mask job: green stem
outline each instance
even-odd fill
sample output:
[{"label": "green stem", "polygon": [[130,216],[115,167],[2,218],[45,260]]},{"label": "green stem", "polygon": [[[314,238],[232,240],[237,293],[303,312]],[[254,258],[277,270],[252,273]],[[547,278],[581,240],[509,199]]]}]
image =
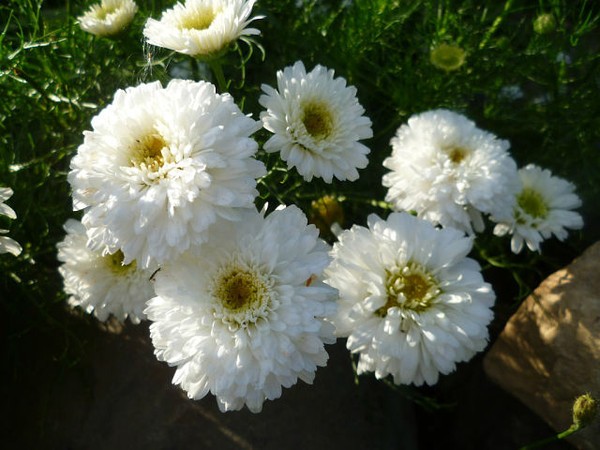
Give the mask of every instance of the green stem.
[{"label": "green stem", "polygon": [[522,447],[520,450],[529,450],[543,447],[551,443],[565,438],[573,434],[583,428],[575,424],[574,423],[571,427],[564,431],[548,438],[544,439]]},{"label": "green stem", "polygon": [[210,67],[216,80],[218,88],[221,93],[226,92],[228,88],[228,83],[226,82],[221,62],[218,58],[209,62]]},{"label": "green stem", "polygon": [[191,57],[190,62],[192,77],[193,81],[200,81],[200,76],[198,66],[198,61],[193,57]]},{"label": "green stem", "polygon": [[496,31],[510,10],[512,6],[513,0],[507,0],[502,11],[499,16],[497,16],[493,23],[484,36],[484,37],[479,45],[479,49],[483,49],[487,44],[491,37]]}]

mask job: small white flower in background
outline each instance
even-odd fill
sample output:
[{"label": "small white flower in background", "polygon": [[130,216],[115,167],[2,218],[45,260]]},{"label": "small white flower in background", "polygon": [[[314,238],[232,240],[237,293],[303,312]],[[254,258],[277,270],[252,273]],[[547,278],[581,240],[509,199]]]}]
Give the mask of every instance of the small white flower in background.
[{"label": "small white flower in background", "polygon": [[239,410],[245,405],[253,412],[260,412],[264,401],[279,398],[283,387],[291,387],[299,379],[312,384],[317,367],[326,365],[328,356],[323,343],[334,343],[333,327],[322,318],[335,310],[335,290],[320,281],[320,275],[329,262],[328,246],[318,238],[318,232],[297,207],[292,206],[272,212],[265,218],[261,213],[248,211],[239,223],[224,222],[213,227],[210,239],[200,247],[185,253],[176,260],[167,262],[155,276],[156,297],[150,300],[145,311],[152,323],[150,331],[157,358],[177,367],[172,383],[182,386],[190,398],[201,399],[210,392],[215,396],[221,411]]},{"label": "small white flower in background", "polygon": [[396,210],[414,211],[421,217],[435,224],[457,228],[469,233],[483,230],[482,213],[504,218],[512,216],[514,197],[519,185],[516,164],[508,152],[509,142],[498,139],[492,134],[477,128],[474,123],[458,113],[447,110],[433,110],[413,116],[397,130],[395,137],[391,140],[392,154],[384,160],[383,165],[392,171],[383,176],[383,185],[389,188],[386,197]]},{"label": "small white flower in background", "polygon": [[91,120],[93,131],[84,131],[84,141],[73,158],[68,179],[72,187],[75,210],[86,209],[82,221],[88,230],[89,244],[93,250],[114,252],[119,249],[124,253],[124,265],[134,260],[143,268],[169,260],[196,244],[204,242],[207,228],[219,218],[238,221],[241,209],[254,208],[257,178],[265,174],[264,165],[253,158],[259,145],[249,136],[260,128],[260,124],[243,114],[228,94],[219,95],[211,83],[173,80],[164,88],[157,82],[117,91],[113,102]]},{"label": "small white flower in background", "polygon": [[148,43],[153,45],[196,57],[209,58],[217,57],[223,53],[229,45],[239,38],[261,34],[258,29],[246,27],[252,22],[264,16],[249,17],[256,0],[187,0],[183,4],[179,2],[172,8],[163,12],[160,20],[149,18],[146,23],[143,33]]},{"label": "small white flower in background", "polygon": [[67,233],[63,241],[57,244],[58,254],[58,259],[62,264],[58,269],[63,278],[65,293],[69,296],[68,303],[73,307],[80,307],[87,313],[92,314],[101,321],[105,321],[112,315],[123,323],[128,316],[132,323],[138,323],[146,318],[143,311],[146,306],[146,301],[154,296],[154,290],[151,282],[152,270],[145,270],[137,268],[135,261],[123,266],[123,254],[119,251],[113,254],[106,254],[88,249],[86,245],[87,239],[86,230],[82,223],[70,218],[63,227]]},{"label": "small white flower in background", "polygon": [[117,34],[125,29],[132,21],[138,9],[136,3],[132,0],[103,0],[99,3],[91,6],[85,14],[77,19],[81,28],[85,31],[95,35],[104,37]]},{"label": "small white flower in background", "polygon": [[569,235],[567,229],[581,229],[583,225],[583,220],[580,214],[571,210],[581,205],[581,200],[575,193],[575,185],[561,178],[552,175],[551,171],[531,164],[519,170],[521,188],[516,197],[516,204],[513,215],[510,221],[500,221],[492,216],[492,220],[499,222],[494,229],[494,234],[501,236],[507,234],[512,234],[511,243],[511,250],[515,253],[520,253],[525,243],[531,251],[541,251],[540,245],[542,241],[549,238],[553,235],[562,241]]},{"label": "small white flower in background", "polygon": [[[11,219],[16,219],[16,214],[13,209],[4,203],[7,200],[13,195],[13,189],[6,187],[0,187],[0,216],[5,216]],[[10,253],[15,256],[17,256],[22,252],[22,248],[18,242],[6,236],[0,236],[0,254],[5,253]],[[8,230],[0,229],[0,234],[8,233]]]},{"label": "small white flower in background", "polygon": [[339,305],[337,313],[330,318],[339,337],[347,337],[347,347],[353,353],[359,353],[358,373],[373,372],[379,380],[391,374],[395,384],[435,384],[439,375],[454,371],[456,363],[469,360],[474,354],[484,349],[488,339],[487,327],[493,317],[492,308],[496,296],[490,285],[484,282],[478,262],[466,256],[472,248],[472,239],[458,230],[448,228],[438,229],[428,222],[405,213],[392,213],[386,221],[375,215],[369,215],[367,228],[356,225],[341,234],[332,251],[333,261],[325,271],[325,282],[339,290]]},{"label": "small white flower in background", "polygon": [[263,145],[266,152],[280,152],[282,160],[286,161],[289,168],[296,167],[297,171],[307,181],[311,181],[313,177],[323,178],[328,184],[334,179],[355,181],[359,176],[357,169],[366,168],[368,161],[366,155],[371,151],[358,140],[372,138],[371,120],[362,114],[366,111],[358,102],[355,87],[346,85],[346,79],[339,77],[334,79],[334,71],[318,65],[308,74],[302,62],[298,61],[292,66],[277,72],[277,90],[267,85],[262,85],[263,94],[258,101],[267,110],[260,114],[264,128],[275,134]]}]

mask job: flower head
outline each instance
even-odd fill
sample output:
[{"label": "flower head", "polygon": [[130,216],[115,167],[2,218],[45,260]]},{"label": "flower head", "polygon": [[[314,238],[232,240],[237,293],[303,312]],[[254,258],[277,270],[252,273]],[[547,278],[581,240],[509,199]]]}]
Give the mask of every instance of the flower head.
[{"label": "flower head", "polygon": [[163,12],[160,20],[148,19],[143,32],[149,44],[170,49],[183,54],[210,59],[221,55],[232,42],[241,37],[261,34],[258,29],[246,27],[253,21],[262,18],[262,16],[249,17],[256,0],[186,0],[183,4],[179,2],[172,8]]},{"label": "flower head", "polygon": [[574,401],[573,408],[573,424],[579,428],[583,428],[591,424],[597,416],[599,407],[598,400],[593,397],[589,392],[581,395]]},{"label": "flower head", "polygon": [[334,290],[318,280],[329,261],[328,246],[318,239],[318,232],[314,226],[308,225],[305,216],[298,208],[291,206],[275,211],[266,217],[255,211],[246,213],[244,220],[237,224],[225,223],[213,228],[210,239],[197,250],[191,249],[176,260],[166,263],[156,277],[155,287],[157,296],[149,301],[146,313],[153,323],[150,330],[157,358],[177,367],[173,381],[184,389],[190,398],[202,399],[209,391],[214,394],[222,411],[241,409],[245,404],[252,412],[259,412],[265,400],[279,398],[282,388],[295,384],[298,378],[311,384],[317,367],[325,365],[328,357],[323,344],[334,342],[333,327],[321,319],[335,310]]},{"label": "flower head", "polygon": [[84,132],[84,141],[71,163],[71,171],[68,177],[72,187],[75,209],[86,209],[82,221],[86,227],[92,249],[102,251],[107,247],[111,253],[119,249],[123,252],[125,265],[136,259],[141,268],[168,260],[195,244],[204,242],[207,228],[220,217],[230,220],[238,220],[241,210],[254,207],[256,179],[264,174],[264,165],[253,158],[258,146],[249,136],[258,129],[258,124],[241,112],[228,94],[218,95],[211,83],[172,80],[165,89],[157,82],[145,84],[116,93],[113,103],[100,112],[92,121],[93,131]]},{"label": "flower head", "polygon": [[503,217],[511,217],[514,204],[514,196],[519,186],[516,164],[508,152],[509,145],[507,141],[497,139],[494,135],[477,128],[474,123],[458,113],[446,110],[433,110],[412,117],[398,129],[396,135],[391,141],[392,153],[382,164],[392,171],[383,176],[383,185],[389,188],[386,198],[397,210],[414,211],[421,217],[435,224],[457,228],[469,233],[483,229],[482,213]]},{"label": "flower head", "polygon": [[583,220],[580,214],[571,210],[581,205],[581,200],[575,193],[575,185],[561,178],[552,175],[551,171],[530,164],[518,171],[521,187],[516,196],[516,205],[510,220],[499,220],[494,217],[492,219],[499,223],[494,227],[494,234],[501,236],[507,234],[512,234],[511,249],[514,253],[520,253],[525,243],[530,250],[539,252],[541,242],[553,235],[562,241],[569,235],[567,229],[579,229],[583,227]]},{"label": "flower head", "polygon": [[430,54],[430,60],[433,65],[438,68],[447,71],[447,72],[457,70],[464,64],[466,57],[466,52],[461,48],[457,46],[443,43],[433,48]]},{"label": "flower head", "polygon": [[262,86],[263,93],[258,102],[267,110],[260,114],[264,128],[275,134],[264,144],[264,149],[268,152],[280,151],[281,158],[288,163],[288,168],[295,167],[306,181],[311,181],[313,176],[322,178],[330,184],[334,176],[340,180],[356,180],[359,176],[357,170],[367,167],[369,149],[357,141],[372,137],[371,120],[364,115],[364,108],[358,103],[355,87],[347,86],[344,78],[334,78],[334,71],[318,65],[308,74],[302,62],[298,61],[293,65],[277,73],[278,91],[267,85]]},{"label": "flower head", "polygon": [[378,379],[392,374],[395,384],[435,384],[440,374],[447,374],[454,370],[456,363],[467,360],[486,346],[488,335],[487,327],[493,315],[491,310],[495,297],[490,285],[483,281],[478,263],[474,260],[466,257],[472,246],[472,239],[457,230],[449,228],[438,229],[428,222],[405,213],[392,213],[385,221],[373,214],[368,217],[368,229],[357,225],[341,234],[332,251],[333,261],[325,272],[325,282],[339,290],[339,309],[331,318],[339,337],[348,337],[347,346],[351,352],[359,354],[358,373],[373,372]]},{"label": "flower head", "polygon": [[77,19],[81,28],[85,31],[98,36],[111,36],[117,34],[125,29],[130,24],[138,9],[136,3],[132,0],[102,0],[101,3],[92,5],[85,14]]},{"label": "flower head", "polygon": [[86,230],[81,222],[71,219],[65,223],[64,228],[67,233],[63,241],[57,244],[58,252],[58,260],[63,264],[58,268],[64,282],[64,291],[69,297],[68,302],[73,307],[80,307],[100,320],[105,322],[111,314],[122,322],[128,317],[132,323],[138,323],[146,317],[143,312],[147,300],[154,296],[154,291],[150,279],[153,271],[138,268],[135,261],[128,264],[123,264],[123,255],[120,251],[110,254],[90,250],[86,245],[87,239]]},{"label": "flower head", "polygon": [[[0,187],[0,216],[4,216],[14,220],[17,217],[15,211],[10,207],[4,203],[7,200],[13,195],[13,190],[6,187]],[[17,256],[22,252],[22,247],[14,240],[6,236],[0,236],[0,254],[5,253],[10,253],[15,256]],[[0,229],[0,234],[8,233],[8,230]]]}]

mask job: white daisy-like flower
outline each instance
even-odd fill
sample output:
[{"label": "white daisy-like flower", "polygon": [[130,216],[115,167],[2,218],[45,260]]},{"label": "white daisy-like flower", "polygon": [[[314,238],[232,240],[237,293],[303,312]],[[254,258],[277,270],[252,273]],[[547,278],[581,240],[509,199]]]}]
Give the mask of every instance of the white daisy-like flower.
[{"label": "white daisy-like flower", "polygon": [[89,244],[93,250],[115,252],[118,248],[123,252],[125,265],[134,260],[143,268],[171,259],[195,244],[205,241],[206,228],[220,217],[237,221],[241,210],[253,208],[256,195],[256,178],[265,174],[265,166],[254,158],[258,145],[250,136],[260,127],[259,123],[244,115],[228,94],[219,95],[211,83],[173,80],[164,88],[157,82],[117,91],[113,102],[91,120],[93,131],[84,132],[84,141],[72,161],[68,179],[73,189],[74,209],[86,209],[82,221],[88,230]]},{"label": "white daisy-like flower", "polygon": [[364,115],[365,111],[358,101],[356,87],[347,86],[345,78],[334,78],[334,71],[318,65],[308,74],[302,62],[298,61],[294,65],[277,72],[277,90],[267,85],[262,85],[263,94],[258,101],[267,110],[260,113],[264,128],[275,134],[263,145],[266,152],[279,152],[282,159],[287,162],[288,168],[295,167],[306,181],[311,181],[313,177],[323,178],[328,184],[334,179],[355,181],[359,176],[357,169],[365,168],[368,163],[367,154],[371,151],[358,140],[372,138],[371,120]]},{"label": "white daisy-like flower", "polygon": [[136,3],[132,0],[102,0],[101,3],[92,5],[83,15],[77,18],[80,27],[85,31],[98,36],[109,36],[117,34],[125,29],[132,21],[138,9]]},{"label": "white daisy-like flower", "polygon": [[322,318],[335,310],[335,291],[318,279],[329,262],[328,246],[318,239],[318,231],[295,205],[272,212],[266,217],[256,211],[247,213],[243,221],[236,224],[229,222],[213,227],[210,239],[197,250],[190,250],[174,261],[166,263],[156,275],[155,288],[157,296],[149,301],[145,311],[152,323],[150,330],[157,358],[177,368],[172,382],[184,388],[190,398],[200,399],[210,392],[215,395],[221,411],[238,410],[245,405],[253,412],[260,412],[264,401],[281,397],[282,388],[294,385],[299,379],[312,384],[317,366],[325,366],[328,356],[323,343],[334,343],[333,327]]},{"label": "white daisy-like flower", "polygon": [[435,228],[431,223],[405,213],[391,213],[386,222],[375,215],[369,215],[367,228],[356,225],[341,234],[332,251],[333,261],[325,271],[325,282],[339,290],[339,309],[331,318],[338,336],[347,338],[347,348],[353,353],[359,353],[358,373],[373,372],[378,379],[392,375],[395,384],[435,384],[440,374],[448,374],[455,369],[456,363],[469,360],[475,353],[484,349],[488,339],[487,327],[493,316],[492,309],[495,295],[490,285],[483,281],[478,262],[466,256],[472,248],[472,238],[453,228]]},{"label": "white daisy-like flower", "polygon": [[63,278],[65,293],[69,296],[68,303],[73,307],[80,307],[87,313],[92,314],[101,321],[105,321],[112,315],[122,322],[128,317],[132,323],[138,323],[146,318],[143,311],[146,306],[146,301],[154,296],[154,290],[150,279],[154,271],[137,268],[136,261],[123,265],[123,254],[119,251],[113,254],[107,254],[103,256],[102,252],[90,250],[86,245],[87,240],[86,229],[82,223],[70,218],[63,227],[67,233],[63,241],[57,243],[58,259],[62,264],[58,269]]},{"label": "white daisy-like flower", "polygon": [[[0,187],[0,216],[5,216],[11,219],[16,219],[16,214],[13,209],[4,203],[7,200],[13,195],[13,189],[6,187]],[[22,252],[22,248],[18,242],[7,236],[0,236],[0,254],[6,253],[10,253],[15,256],[17,256]],[[0,234],[8,233],[8,230],[0,229]]]},{"label": "white daisy-like flower", "polygon": [[260,34],[260,30],[253,28],[247,28],[250,23],[265,16],[249,17],[256,0],[187,0],[183,4],[179,2],[172,8],[163,12],[160,20],[149,18],[146,23],[143,33],[148,43],[156,46],[170,49],[183,54],[210,59],[219,56],[228,46],[239,38]]},{"label": "white daisy-like flower", "polygon": [[433,110],[413,116],[397,130],[395,137],[391,140],[392,154],[384,160],[383,165],[392,171],[383,176],[383,185],[389,188],[385,199],[397,210],[414,211],[421,217],[435,224],[457,228],[469,233],[483,230],[482,213],[504,218],[511,217],[514,206],[514,197],[519,185],[516,164],[508,152],[509,142],[498,139],[492,134],[477,128],[474,123],[458,113],[447,110]]},{"label": "white daisy-like flower", "polygon": [[542,241],[549,238],[553,235],[562,241],[569,235],[567,229],[577,230],[583,228],[583,220],[580,214],[571,210],[581,205],[581,200],[575,193],[575,185],[561,178],[552,175],[551,171],[531,164],[518,171],[522,187],[516,196],[516,204],[513,215],[509,221],[500,221],[492,216],[492,220],[499,222],[494,229],[494,234],[500,236],[511,234],[511,250],[515,253],[520,253],[525,243],[531,251],[541,251],[540,246]]}]

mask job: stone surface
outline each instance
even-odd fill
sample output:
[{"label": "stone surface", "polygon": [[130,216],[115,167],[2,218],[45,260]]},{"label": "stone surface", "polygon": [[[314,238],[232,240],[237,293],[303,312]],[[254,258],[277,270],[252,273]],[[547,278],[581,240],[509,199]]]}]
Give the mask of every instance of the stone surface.
[{"label": "stone surface", "polygon": [[[600,399],[600,241],[589,248],[568,266],[549,276],[520,306],[516,313],[512,316],[484,359],[484,370],[491,379],[519,399],[551,425],[558,432],[569,428],[572,418],[571,409],[574,399],[582,393],[588,392]],[[568,439],[579,448],[587,450],[600,449],[600,416],[592,425]]]}]

